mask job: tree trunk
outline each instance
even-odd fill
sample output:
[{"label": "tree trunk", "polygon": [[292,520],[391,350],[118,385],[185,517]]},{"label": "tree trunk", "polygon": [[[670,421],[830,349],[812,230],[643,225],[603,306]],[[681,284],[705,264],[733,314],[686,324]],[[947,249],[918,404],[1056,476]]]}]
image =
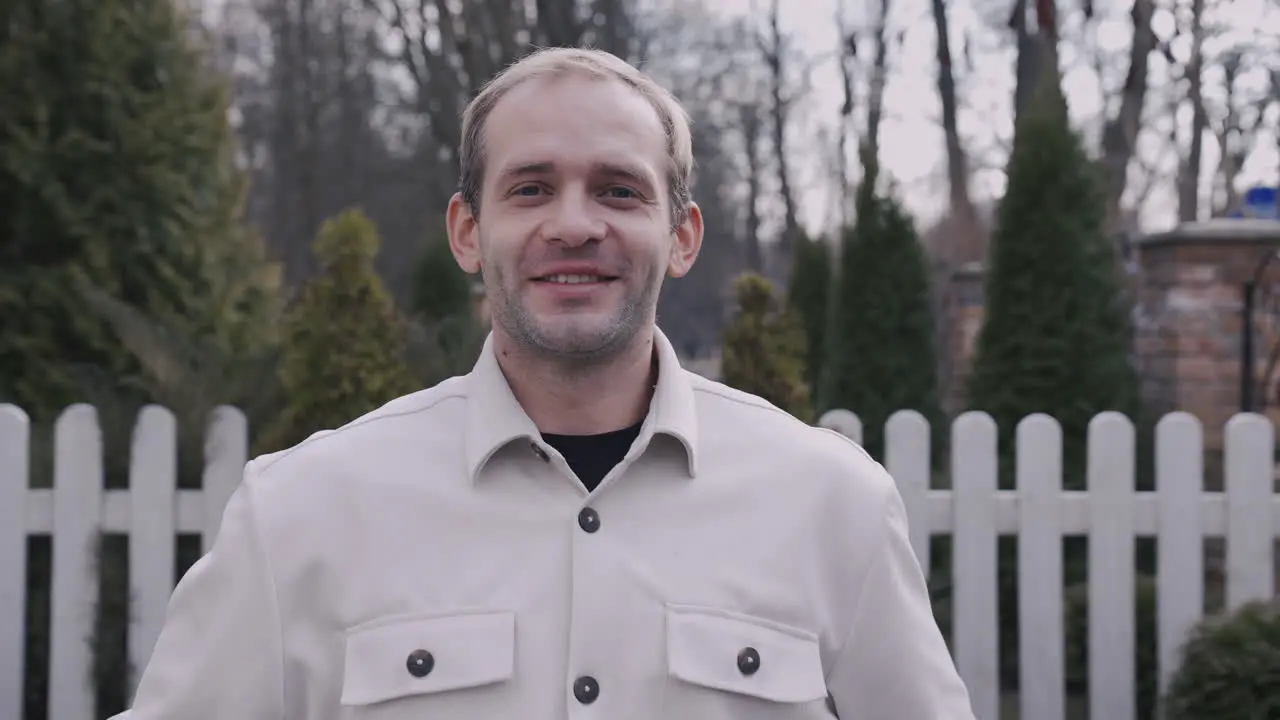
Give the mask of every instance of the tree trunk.
[{"label": "tree trunk", "polygon": [[1204,134],[1207,130],[1208,120],[1203,98],[1203,50],[1204,32],[1202,18],[1206,0],[1192,0],[1192,53],[1188,70],[1189,90],[1188,97],[1193,110],[1192,132],[1188,157],[1182,166],[1178,181],[1179,220],[1183,222],[1195,221],[1198,217],[1199,203],[1199,181],[1201,173]]},{"label": "tree trunk", "polygon": [[764,54],[770,75],[770,84],[773,142],[777,163],[779,190],[784,206],[784,230],[779,249],[782,257],[789,257],[796,237],[799,233],[797,206],[790,180],[790,154],[786,146],[786,132],[789,118],[790,100],[784,97],[783,88],[787,81],[786,72],[785,52],[779,24],[780,0],[773,0],[769,17],[769,32]]},{"label": "tree trunk", "polygon": [[839,206],[840,230],[849,226],[849,205],[848,139],[854,107],[854,65],[857,55],[857,33],[849,30],[844,11],[845,3],[839,3],[837,19],[842,44],[839,56],[841,71],[843,101],[840,111],[838,128]]},{"label": "tree trunk", "polygon": [[1105,175],[1107,231],[1114,234],[1124,229],[1121,202],[1127,186],[1127,170],[1135,151],[1145,101],[1150,53],[1156,49],[1157,39],[1151,22],[1155,9],[1154,0],[1134,0],[1132,11],[1133,32],[1128,69],[1121,96],[1121,106],[1115,117],[1109,120],[1104,128],[1102,137],[1103,167]]},{"label": "tree trunk", "polygon": [[743,104],[739,109],[741,127],[744,138],[745,156],[747,167],[747,208],[745,249],[745,262],[747,270],[758,273],[764,272],[760,238],[760,229],[761,221],[759,209],[763,170],[759,149],[759,141],[761,128],[760,109],[755,105]]},{"label": "tree trunk", "polygon": [[937,39],[936,50],[938,69],[937,87],[941,103],[947,165],[950,213],[958,233],[967,236],[951,239],[941,249],[949,260],[955,260],[955,255],[974,256],[966,259],[980,259],[981,254],[978,240],[981,234],[978,227],[977,216],[970,193],[968,160],[958,132],[958,106],[952,54],[950,46],[946,0],[931,0],[932,10]]},{"label": "tree trunk", "polygon": [[864,141],[870,153],[878,160],[879,144],[878,146],[879,132],[883,114],[883,100],[887,77],[887,51],[886,26],[892,0],[880,0],[880,12],[875,28],[876,54],[873,61],[873,68],[869,92],[867,113],[867,136]]}]

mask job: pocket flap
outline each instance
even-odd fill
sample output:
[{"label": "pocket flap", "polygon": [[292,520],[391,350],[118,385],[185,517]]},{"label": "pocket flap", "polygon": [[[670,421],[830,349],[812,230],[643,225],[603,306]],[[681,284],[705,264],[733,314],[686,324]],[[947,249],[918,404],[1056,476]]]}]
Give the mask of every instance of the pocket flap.
[{"label": "pocket flap", "polygon": [[515,618],[512,612],[475,612],[431,617],[399,617],[374,620],[351,629],[347,632],[341,704],[349,706],[371,704],[408,696],[435,693],[496,683],[512,677],[514,669]]},{"label": "pocket flap", "polygon": [[783,703],[803,703],[825,698],[827,693],[818,637],[813,633],[763,619],[715,609],[672,605],[667,608],[667,649],[668,671],[671,676],[692,684]]}]

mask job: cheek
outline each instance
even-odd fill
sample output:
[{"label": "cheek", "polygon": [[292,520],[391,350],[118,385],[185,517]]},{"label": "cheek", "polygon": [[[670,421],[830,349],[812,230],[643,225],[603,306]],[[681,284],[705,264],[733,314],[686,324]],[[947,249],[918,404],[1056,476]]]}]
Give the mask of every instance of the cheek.
[{"label": "cheek", "polygon": [[482,269],[489,268],[492,273],[499,275],[505,280],[519,275],[522,262],[522,247],[517,243],[506,242],[500,234],[486,235],[481,246],[479,262]]},{"label": "cheek", "polygon": [[482,267],[498,265],[504,254],[502,239],[502,229],[496,226],[490,221],[480,230],[478,244],[478,261]]}]

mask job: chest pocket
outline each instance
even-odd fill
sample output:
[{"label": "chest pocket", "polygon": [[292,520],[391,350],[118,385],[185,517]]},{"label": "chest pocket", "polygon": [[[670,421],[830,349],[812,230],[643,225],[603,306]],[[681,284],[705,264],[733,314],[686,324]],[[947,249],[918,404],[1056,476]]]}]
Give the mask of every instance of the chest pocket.
[{"label": "chest pocket", "polygon": [[818,638],[815,634],[762,619],[713,609],[674,605],[667,607],[667,658],[669,675],[688,684],[781,704],[808,704],[826,700],[827,694]]},{"label": "chest pocket", "polygon": [[514,669],[515,615],[509,612],[489,612],[430,617],[399,617],[373,621],[349,630],[346,638],[341,703],[346,706],[363,706],[405,697],[426,695],[499,683],[512,678]]}]

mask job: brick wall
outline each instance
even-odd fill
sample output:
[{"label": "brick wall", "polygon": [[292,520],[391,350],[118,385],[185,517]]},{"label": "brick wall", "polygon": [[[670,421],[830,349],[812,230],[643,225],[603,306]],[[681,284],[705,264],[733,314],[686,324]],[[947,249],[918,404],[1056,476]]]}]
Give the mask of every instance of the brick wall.
[{"label": "brick wall", "polygon": [[[1138,245],[1140,275],[1137,348],[1145,398],[1154,411],[1182,410],[1195,414],[1204,424],[1206,447],[1214,452],[1221,451],[1223,424],[1240,409],[1242,317],[1244,287],[1266,257],[1280,247],[1280,222],[1221,219],[1185,225],[1173,231],[1143,238]],[[1280,259],[1267,265],[1255,296],[1255,365],[1260,383],[1270,354],[1280,340],[1275,329],[1280,318]],[[1274,379],[1256,397],[1267,399],[1267,413],[1278,420]]]},{"label": "brick wall", "polygon": [[[1181,409],[1197,416],[1204,425],[1210,467],[1221,451],[1223,426],[1240,405],[1241,314],[1243,286],[1266,256],[1280,248],[1280,222],[1221,219],[1184,225],[1173,231],[1144,237],[1136,243],[1137,267],[1131,290],[1138,303],[1134,317],[1136,361],[1140,372],[1144,400],[1150,409],[1161,414]],[[974,342],[984,316],[983,271],[978,264],[969,264],[954,273],[946,346],[952,355],[955,378],[947,399],[950,410],[964,409],[963,381],[971,362]],[[1266,400],[1265,412],[1280,424],[1280,371],[1263,381],[1269,359],[1280,343],[1280,262],[1279,258],[1264,271],[1256,297],[1255,326],[1255,365],[1261,388],[1257,397]]]}]

